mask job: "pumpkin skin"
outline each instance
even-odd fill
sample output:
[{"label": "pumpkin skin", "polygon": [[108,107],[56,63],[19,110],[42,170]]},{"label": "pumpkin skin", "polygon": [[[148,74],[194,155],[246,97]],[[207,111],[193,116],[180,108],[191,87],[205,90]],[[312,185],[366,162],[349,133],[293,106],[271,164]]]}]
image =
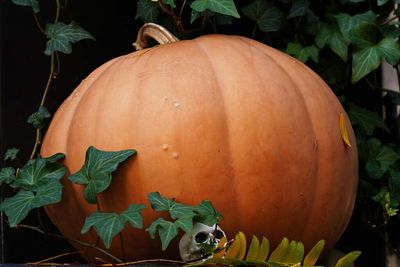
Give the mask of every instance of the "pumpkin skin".
[{"label": "pumpkin skin", "polygon": [[[332,247],[347,226],[354,204],[358,178],[358,163],[355,137],[347,118],[346,122],[352,147],[346,146],[342,139],[339,124],[339,115],[345,112],[335,96],[319,76],[299,61],[277,50],[247,38],[235,36],[209,35],[195,39],[157,46],[113,59],[97,69],[84,80],[64,102],[54,116],[43,142],[41,153],[44,157],[60,152],[66,153],[65,163],[71,173],[77,172],[84,162],[86,148],[92,145],[99,149],[111,151],[126,149],[137,149],[137,157],[127,160],[114,175],[112,186],[98,196],[101,210],[121,212],[133,203],[148,203],[145,196],[150,192],[158,191],[163,195],[187,204],[197,204],[202,200],[209,200],[224,217],[220,225],[231,239],[238,230],[248,235],[266,236],[274,247],[284,237],[304,242],[306,249],[310,249],[319,239],[325,239],[327,248]],[[95,243],[98,238],[93,231],[83,235],[79,234],[85,218],[97,208],[83,200],[83,187],[69,182],[64,178],[63,202],[45,208],[50,218],[65,236]],[[127,226],[123,233],[127,260],[164,257],[178,258],[177,242],[171,244],[166,254],[161,253],[159,238],[152,240],[147,232]],[[77,247],[90,262],[96,256],[107,258],[91,248]],[[144,224],[147,228],[158,215],[148,208],[144,211]],[[111,252],[121,257],[120,241],[118,235],[113,241]]]}]

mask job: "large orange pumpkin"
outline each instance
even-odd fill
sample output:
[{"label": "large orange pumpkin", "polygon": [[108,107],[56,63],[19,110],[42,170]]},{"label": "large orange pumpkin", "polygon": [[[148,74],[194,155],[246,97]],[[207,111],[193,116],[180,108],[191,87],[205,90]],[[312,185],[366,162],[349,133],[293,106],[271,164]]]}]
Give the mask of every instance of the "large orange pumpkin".
[{"label": "large orange pumpkin", "polygon": [[[78,171],[83,163],[86,149],[91,145],[103,150],[137,149],[138,155],[123,165],[121,170],[115,173],[112,186],[99,197],[102,210],[120,212],[132,203],[147,203],[146,194],[155,191],[184,203],[195,204],[209,199],[224,216],[221,225],[231,239],[239,229],[249,235],[266,235],[274,245],[284,236],[303,241],[308,248],[320,239],[325,239],[331,248],[344,231],[352,212],[356,192],[358,163],[355,138],[350,124],[346,121],[352,148],[343,142],[338,119],[345,112],[335,96],[321,78],[299,61],[277,50],[247,38],[237,36],[209,35],[190,40],[157,46],[113,59],[97,69],[83,81],[57,111],[45,137],[42,148],[43,157],[59,152],[66,153],[65,162],[71,173]],[[63,202],[47,208],[48,215],[65,236],[95,243],[98,238],[94,232],[81,236],[80,231],[85,219],[97,207],[85,203],[81,186],[65,182]],[[151,240],[146,231],[129,228],[123,233],[126,253],[129,260],[136,259],[176,256],[178,248],[172,244],[165,255],[161,253],[159,240]],[[145,227],[149,225],[156,215],[148,208],[144,213]],[[95,250],[79,247],[90,261],[99,254]],[[121,257],[119,239],[114,241],[110,251]]]}]

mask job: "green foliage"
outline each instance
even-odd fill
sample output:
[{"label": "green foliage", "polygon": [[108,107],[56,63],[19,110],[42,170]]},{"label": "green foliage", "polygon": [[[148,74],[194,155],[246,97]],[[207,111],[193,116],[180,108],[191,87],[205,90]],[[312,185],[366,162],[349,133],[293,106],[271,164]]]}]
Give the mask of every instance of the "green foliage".
[{"label": "green foliage", "polygon": [[110,248],[113,238],[117,235],[123,230],[126,223],[129,223],[132,227],[141,229],[142,227],[143,229],[142,210],[147,206],[139,204],[131,204],[126,211],[120,214],[114,213],[116,212],[109,213],[97,211],[93,213],[88,217],[86,219],[83,227],[80,233],[84,234],[89,231],[89,230],[93,226],[97,233],[104,243],[106,248]]},{"label": "green foliage", "polygon": [[5,160],[9,160],[11,161],[16,159],[17,157],[18,152],[19,154],[20,149],[13,147],[15,148],[7,149],[7,150],[4,155],[3,158]]},{"label": "green foliage", "polygon": [[[247,251],[246,239],[243,233],[239,232],[230,246],[223,246],[225,251],[222,259],[219,253],[213,254],[211,258],[203,262],[191,264],[188,266],[208,266],[212,265],[227,266],[261,266],[272,267],[305,266],[314,266],[322,253],[325,244],[325,240],[321,240],[315,244],[313,248],[305,255],[304,243],[292,240],[290,242],[288,238],[284,237],[278,246],[273,250],[269,256],[269,247],[262,244],[269,244],[268,239],[264,237],[261,246],[259,239],[254,235]],[[338,260],[335,267],[348,267],[360,256],[361,252],[359,251],[354,251],[347,254]],[[244,253],[236,253],[239,251],[244,251]]]},{"label": "green foliage", "polygon": [[44,127],[44,120],[51,117],[49,116],[51,116],[46,107],[42,106],[40,106],[37,112],[34,113],[29,116],[27,122],[33,125],[34,128],[40,129]]},{"label": "green foliage", "polygon": [[74,183],[85,185],[84,196],[88,202],[94,204],[97,202],[96,198],[97,194],[102,192],[110,186],[112,179],[112,173],[117,169],[118,165],[129,157],[136,154],[136,150],[125,150],[112,152],[99,150],[92,146],[87,149],[85,162],[81,169],[76,173],[71,175],[68,179]]},{"label": "green foliage", "polygon": [[312,45],[310,46],[304,47],[299,43],[288,43],[288,45],[286,51],[288,54],[292,55],[301,61],[304,62],[308,61],[310,57],[314,62],[318,63],[319,59],[319,50],[316,46]]},{"label": "green foliage", "polygon": [[39,3],[37,0],[12,0],[12,4],[13,3],[17,5],[24,6],[30,6],[32,8],[33,12],[38,13],[40,12],[40,8]]},{"label": "green foliage", "polygon": [[194,0],[190,5],[193,10],[199,12],[203,12],[207,10],[217,13],[235,17],[236,18],[240,18],[240,16],[233,1],[234,0]]},{"label": "green foliage", "polygon": [[155,3],[151,1],[147,0],[138,0],[137,5],[136,15],[135,18],[137,19],[141,19],[145,22],[156,22],[160,12],[159,6]]},{"label": "green foliage", "polygon": [[241,8],[241,10],[245,16],[256,22],[259,29],[264,32],[270,32],[279,30],[282,26],[284,22],[284,13],[278,8],[272,5],[270,1],[259,0],[255,0],[246,5]]},{"label": "green foliage", "polygon": [[184,205],[184,204],[178,202],[174,199],[167,198],[163,196],[158,192],[153,192],[148,194],[148,199],[153,209],[159,212],[166,211],[174,221],[168,221],[163,218],[159,218],[152,223],[146,230],[150,233],[151,238],[155,239],[157,231],[158,231],[162,246],[162,250],[166,250],[169,244],[178,234],[180,229],[190,233],[193,229],[194,222],[199,222],[210,226],[216,224],[222,217],[220,213],[218,213],[209,201],[202,201],[199,205],[195,206]]},{"label": "green foliage", "polygon": [[54,24],[49,23],[46,26],[45,32],[48,39],[44,52],[46,55],[50,55],[57,51],[68,54],[72,53],[72,44],[85,39],[90,39],[94,40],[94,37],[88,32],[79,26],[75,23],[65,24],[61,22],[58,22]]},{"label": "green foliage", "polygon": [[59,180],[64,176],[66,169],[63,165],[58,163],[57,160],[64,156],[61,154],[57,154],[49,158],[39,158],[29,161],[24,167],[20,169],[18,175],[15,174],[15,170],[13,168],[9,167],[1,169],[0,174],[0,182],[4,182],[19,190],[14,196],[7,198],[0,204],[0,208],[7,216],[11,227],[15,226],[23,220],[29,213],[33,209],[61,201],[62,190],[62,186]]}]

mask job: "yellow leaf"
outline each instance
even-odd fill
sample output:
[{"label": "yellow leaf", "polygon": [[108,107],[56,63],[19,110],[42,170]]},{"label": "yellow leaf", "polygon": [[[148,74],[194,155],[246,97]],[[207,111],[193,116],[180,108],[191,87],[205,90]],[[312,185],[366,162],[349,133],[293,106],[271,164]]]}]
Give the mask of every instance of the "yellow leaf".
[{"label": "yellow leaf", "polygon": [[269,242],[267,238],[263,237],[260,247],[257,257],[258,261],[259,260],[265,261],[267,259],[269,252],[270,246]]},{"label": "yellow leaf", "polygon": [[223,239],[222,237],[220,241],[218,244],[216,249],[215,249],[217,252],[213,254],[213,258],[221,258],[225,255],[226,249],[225,247],[227,243],[227,239],[224,235]]},{"label": "yellow leaf", "polygon": [[304,260],[303,263],[304,266],[314,266],[323,250],[325,244],[325,240],[321,240],[315,244],[313,248],[309,251]]},{"label": "yellow leaf", "polygon": [[346,119],[344,114],[342,113],[340,113],[339,119],[339,123],[341,135],[344,142],[347,146],[352,147],[349,137],[346,124]]},{"label": "yellow leaf", "polygon": [[354,251],[347,254],[343,257],[336,263],[335,267],[350,267],[353,262],[361,255],[361,252],[359,251]]},{"label": "yellow leaf", "polygon": [[253,260],[257,259],[257,258],[259,251],[260,247],[260,243],[259,239],[255,236],[253,235],[251,243],[246,257],[246,260]]},{"label": "yellow leaf", "polygon": [[289,242],[288,238],[284,237],[281,242],[275,249],[271,254],[269,258],[269,261],[277,262],[281,262],[287,253],[288,251],[289,246]]},{"label": "yellow leaf", "polygon": [[239,234],[236,234],[236,236],[233,242],[229,247],[226,252],[225,258],[227,259],[232,258],[234,259],[237,258],[239,251],[240,251],[241,241],[239,237]]},{"label": "yellow leaf", "polygon": [[239,252],[237,258],[241,260],[245,258],[247,246],[246,242],[246,238],[243,232],[239,232],[240,244],[241,244]]}]

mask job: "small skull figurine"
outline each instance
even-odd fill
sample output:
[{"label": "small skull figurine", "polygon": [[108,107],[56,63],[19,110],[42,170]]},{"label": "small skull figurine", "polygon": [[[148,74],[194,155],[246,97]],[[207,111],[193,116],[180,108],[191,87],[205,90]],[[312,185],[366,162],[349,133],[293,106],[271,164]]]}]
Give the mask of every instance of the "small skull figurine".
[{"label": "small skull figurine", "polygon": [[179,245],[180,255],[183,261],[188,262],[190,261],[205,260],[208,258],[204,251],[203,246],[209,244],[216,246],[225,235],[224,231],[217,225],[210,226],[200,223],[196,223],[193,228],[193,231],[190,233],[185,233],[180,240]]}]

